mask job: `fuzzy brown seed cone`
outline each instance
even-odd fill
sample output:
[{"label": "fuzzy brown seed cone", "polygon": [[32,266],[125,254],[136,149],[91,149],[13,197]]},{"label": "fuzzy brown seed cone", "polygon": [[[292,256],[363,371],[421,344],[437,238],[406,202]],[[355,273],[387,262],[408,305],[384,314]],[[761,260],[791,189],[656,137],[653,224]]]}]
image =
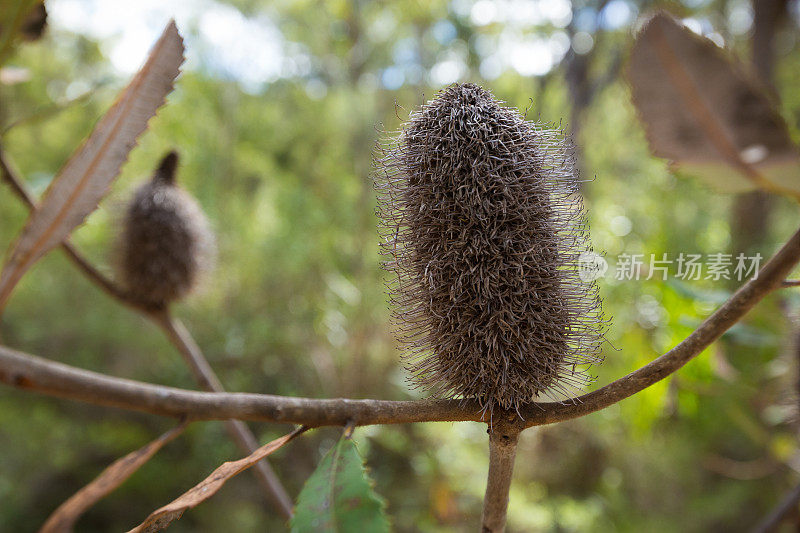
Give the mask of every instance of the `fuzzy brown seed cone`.
[{"label": "fuzzy brown seed cone", "polygon": [[598,361],[603,322],[597,286],[579,277],[578,262],[582,253],[590,250],[570,145],[559,131],[542,129],[525,121],[516,110],[502,106],[490,93],[474,84],[447,87],[412,116],[397,139],[384,150],[376,182],[381,194],[379,213],[383,221],[383,251],[389,258],[385,266],[395,274],[390,286],[397,330],[414,383],[440,397],[475,398],[490,412],[495,406],[514,409],[544,393],[567,394],[588,379],[580,367]]},{"label": "fuzzy brown seed cone", "polygon": [[186,295],[194,288],[202,274],[209,269],[213,260],[214,240],[207,221],[199,206],[189,194],[174,184],[174,175],[177,163],[177,155],[173,152],[164,157],[152,180],[139,188],[127,208],[119,243],[117,266],[119,276],[130,296],[143,305],[154,308],[160,308]]}]

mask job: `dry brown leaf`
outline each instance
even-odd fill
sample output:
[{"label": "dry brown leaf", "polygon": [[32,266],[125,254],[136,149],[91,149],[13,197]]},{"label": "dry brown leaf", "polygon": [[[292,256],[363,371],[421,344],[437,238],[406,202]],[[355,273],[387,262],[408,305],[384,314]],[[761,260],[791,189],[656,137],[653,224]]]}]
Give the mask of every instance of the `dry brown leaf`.
[{"label": "dry brown leaf", "polygon": [[71,531],[75,523],[82,514],[100,500],[118,487],[150,459],[166,444],[182,433],[186,426],[183,424],[167,432],[145,446],[117,460],[106,468],[101,474],[63,503],[54,511],[39,531],[39,533],[66,533]]},{"label": "dry brown leaf", "polygon": [[225,462],[201,482],[167,505],[151,513],[143,523],[133,529],[128,533],[149,533],[163,530],[173,521],[179,519],[186,510],[195,507],[215,494],[228,480],[257,463],[308,429],[304,426],[284,436],[274,440],[259,448],[250,455],[237,461]]},{"label": "dry brown leaf", "polygon": [[57,246],[94,210],[105,195],[140,134],[146,130],[148,121],[164,103],[167,94],[171,91],[183,60],[183,41],[174,22],[170,21],[160,38],[154,46],[145,64],[96,126],[90,136],[67,162],[48,188],[39,207],[32,214],[9,255],[0,277],[0,314],[14,287],[29,268],[48,251]]},{"label": "dry brown leaf", "polygon": [[[740,192],[758,187],[794,196],[800,196],[800,154],[791,140],[785,123],[762,87],[747,74],[741,65],[710,40],[696,34],[669,15],[660,12],[650,19],[639,34],[633,47],[627,71],[635,104],[645,126],[650,147],[656,155],[672,160],[678,167],[704,178],[726,192]],[[730,171],[732,165],[739,174]]]}]

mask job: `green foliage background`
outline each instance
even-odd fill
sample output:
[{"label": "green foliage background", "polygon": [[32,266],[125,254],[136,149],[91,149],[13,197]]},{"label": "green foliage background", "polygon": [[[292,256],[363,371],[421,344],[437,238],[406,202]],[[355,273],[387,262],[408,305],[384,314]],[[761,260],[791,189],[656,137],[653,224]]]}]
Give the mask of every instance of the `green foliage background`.
[{"label": "green foliage background", "polygon": [[[267,13],[289,41],[302,44],[313,62],[312,76],[281,78],[254,92],[199,67],[187,70],[118,180],[112,195],[73,237],[73,242],[107,271],[123,199],[147,176],[163,152],[175,146],[184,156],[178,179],[196,196],[212,221],[219,239],[219,265],[202,290],[177,308],[229,390],[305,396],[404,399],[420,396],[407,386],[391,335],[379,259],[370,170],[374,145],[383,130],[395,130],[409,110],[435,93],[426,75],[441,55],[458,47],[468,68],[462,79],[484,84],[505,101],[542,118],[557,122],[571,113],[562,67],[539,79],[508,70],[492,81],[480,78],[478,36],[494,37],[502,27],[473,25],[452,2],[371,3],[245,0],[232,2],[247,15]],[[509,531],[743,531],[757,523],[798,480],[795,318],[800,300],[789,291],[771,297],[705,353],[669,379],[624,402],[583,419],[527,431],[521,439],[509,516]],[[580,136],[584,169],[595,179],[584,187],[595,247],[612,258],[621,253],[712,253],[729,251],[732,197],[716,193],[691,178],[672,175],[664,161],[651,157],[622,78],[600,91],[585,115]],[[146,443],[172,423],[155,417],[61,401],[0,386],[0,531],[34,531],[54,508],[116,458]],[[3,344],[76,366],[123,377],[188,388],[196,387],[178,355],[149,323],[92,287],[59,252],[52,252],[29,273],[18,288],[0,326]],[[39,42],[20,46],[6,64],[30,69],[30,81],[0,87],[0,125],[19,124],[4,132],[1,140],[33,190],[40,193],[125,83],[110,67],[99,42],[56,29]],[[359,428],[356,437],[397,531],[472,531],[479,518],[487,467],[486,426],[463,423]],[[735,285],[705,281],[613,281],[610,276],[600,283],[607,313],[613,317],[604,365],[593,369],[602,385],[643,365],[685,337]],[[240,456],[218,423],[197,423],[82,519],[79,531],[126,530],[204,477],[221,462]],[[273,531],[285,525],[266,504],[253,478],[243,474],[212,499],[175,522],[172,531]],[[340,434],[331,427],[307,433],[271,458],[293,496]],[[800,56],[793,40],[778,56],[778,85],[791,128],[797,129]],[[405,38],[417,45],[420,80],[390,91],[379,82],[398,42]],[[797,225],[797,206],[777,199],[771,231],[761,239],[761,252],[770,255]],[[10,245],[27,214],[8,188],[0,185],[0,248]],[[593,69],[601,73],[632,38],[628,25],[597,38]],[[704,17],[723,28],[733,1],[662,3],[679,14]],[[75,81],[98,90],[56,113],[48,110],[74,92]],[[456,30],[456,40],[443,44],[432,37],[435,24],[448,20]],[[288,427],[251,424],[262,443],[286,432]],[[388,16],[396,22],[390,32],[368,31]],[[745,55],[748,35],[732,38],[733,48]],[[546,35],[556,29],[546,25],[529,31]]]}]

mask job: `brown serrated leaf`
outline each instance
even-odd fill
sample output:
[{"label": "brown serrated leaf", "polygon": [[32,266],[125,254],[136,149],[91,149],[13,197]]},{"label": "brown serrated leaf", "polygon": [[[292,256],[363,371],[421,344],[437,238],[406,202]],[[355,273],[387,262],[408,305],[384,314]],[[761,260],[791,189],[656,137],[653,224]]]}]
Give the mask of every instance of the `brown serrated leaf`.
[{"label": "brown serrated leaf", "polygon": [[[792,142],[784,121],[760,85],[747,74],[743,66],[710,40],[696,34],[668,14],[658,13],[644,25],[634,44],[627,70],[635,105],[644,124],[652,151],[658,156],[672,160],[676,166],[701,177],[727,192],[743,192],[757,187],[800,198],[800,153]],[[730,166],[737,170],[739,174],[730,172]]]},{"label": "brown serrated leaf", "polygon": [[150,514],[143,523],[127,533],[151,533],[165,529],[172,522],[180,518],[185,511],[195,507],[215,494],[228,480],[257,463],[308,429],[304,426],[284,436],[274,440],[259,448],[250,455],[237,461],[225,462],[201,482],[172,502]]},{"label": "brown serrated leaf", "polygon": [[31,214],[25,227],[11,250],[0,277],[0,314],[14,287],[29,268],[46,253],[63,242],[76,227],[94,210],[105,195],[139,136],[146,130],[148,121],[163,104],[173,85],[183,61],[183,41],[174,22],[170,21],[160,38],[154,46],[145,64],[97,125],[90,136],[67,162],[48,188],[39,207]]},{"label": "brown serrated leaf", "polygon": [[186,426],[183,424],[167,432],[145,446],[119,459],[110,465],[96,478],[59,506],[48,519],[38,533],[67,533],[72,531],[74,524],[82,514],[100,500],[118,487],[159,451],[166,444],[182,433]]}]

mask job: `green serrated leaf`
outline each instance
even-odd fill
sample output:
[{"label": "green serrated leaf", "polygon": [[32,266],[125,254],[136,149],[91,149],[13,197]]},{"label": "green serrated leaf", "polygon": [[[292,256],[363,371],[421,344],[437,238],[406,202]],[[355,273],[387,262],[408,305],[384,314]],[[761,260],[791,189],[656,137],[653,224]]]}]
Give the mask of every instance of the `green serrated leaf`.
[{"label": "green serrated leaf", "polygon": [[294,516],[291,521],[291,529],[293,533],[366,531],[379,533],[390,531],[389,524],[385,512],[385,501],[373,491],[372,483],[364,467],[364,462],[351,439],[343,437],[325,456],[315,471],[306,482],[299,496]]}]

